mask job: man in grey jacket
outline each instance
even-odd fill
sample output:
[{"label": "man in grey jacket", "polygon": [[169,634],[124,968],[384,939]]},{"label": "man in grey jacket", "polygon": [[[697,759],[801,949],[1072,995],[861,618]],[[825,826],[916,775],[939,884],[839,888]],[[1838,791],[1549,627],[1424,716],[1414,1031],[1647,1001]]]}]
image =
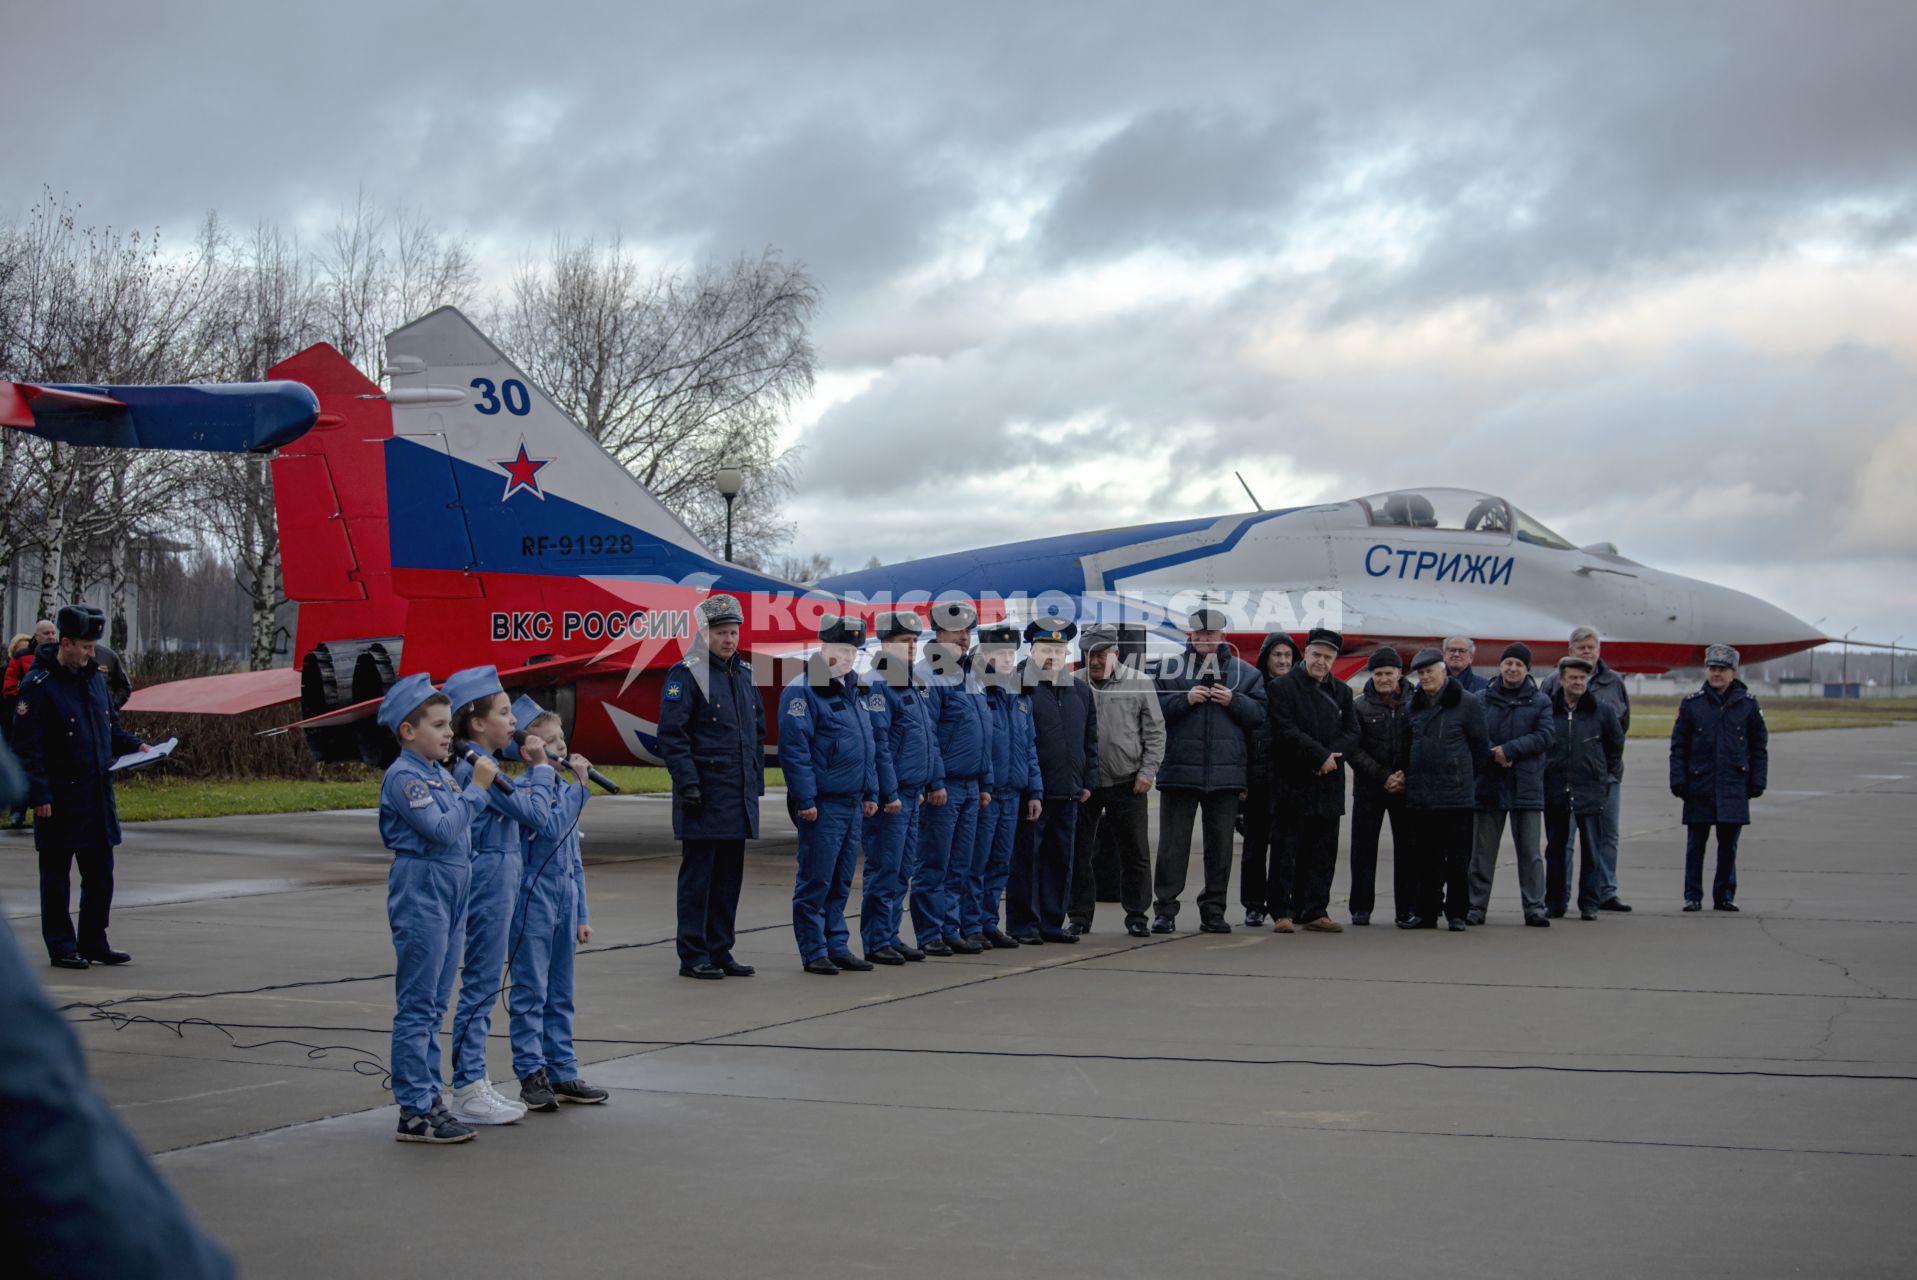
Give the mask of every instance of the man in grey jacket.
[{"label": "man in grey jacket", "polygon": [[[1594,866],[1600,898],[1599,911],[1629,912],[1632,908],[1620,900],[1617,876],[1621,822],[1621,790],[1623,761],[1619,756],[1598,822],[1599,837],[1594,854]],[[1570,634],[1569,653],[1592,664],[1593,671],[1588,684],[1588,695],[1611,708],[1618,720],[1622,731],[1629,734],[1630,706],[1628,691],[1621,676],[1601,660],[1599,635],[1591,626],[1579,626]],[[1541,692],[1549,699],[1559,687],[1559,675],[1555,671],[1540,682]]]},{"label": "man in grey jacket", "polygon": [[1166,732],[1154,682],[1122,662],[1118,628],[1108,625],[1088,626],[1081,638],[1086,677],[1094,693],[1099,736],[1099,772],[1089,800],[1080,809],[1076,834],[1069,925],[1074,934],[1090,932],[1096,904],[1094,857],[1102,829],[1111,832],[1119,866],[1120,893],[1129,935],[1148,937],[1147,914],[1151,901],[1151,854],[1148,835],[1149,795],[1164,757]]}]

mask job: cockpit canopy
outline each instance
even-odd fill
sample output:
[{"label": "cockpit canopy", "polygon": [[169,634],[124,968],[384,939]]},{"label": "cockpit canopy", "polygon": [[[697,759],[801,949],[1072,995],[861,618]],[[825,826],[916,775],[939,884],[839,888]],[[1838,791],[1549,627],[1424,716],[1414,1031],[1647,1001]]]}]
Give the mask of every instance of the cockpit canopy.
[{"label": "cockpit canopy", "polygon": [[1372,526],[1448,530],[1516,538],[1521,542],[1554,549],[1575,550],[1572,543],[1499,497],[1469,490],[1439,487],[1389,491],[1357,500]]}]

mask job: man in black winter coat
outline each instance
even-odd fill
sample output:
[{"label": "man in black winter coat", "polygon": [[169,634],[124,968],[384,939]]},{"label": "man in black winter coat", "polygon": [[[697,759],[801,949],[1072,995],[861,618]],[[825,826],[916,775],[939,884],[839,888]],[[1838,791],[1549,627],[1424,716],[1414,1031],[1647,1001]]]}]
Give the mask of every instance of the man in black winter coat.
[{"label": "man in black winter coat", "polygon": [[1155,677],[1168,738],[1159,780],[1161,798],[1152,933],[1172,933],[1188,871],[1193,822],[1202,815],[1204,886],[1198,900],[1202,932],[1227,933],[1231,929],[1225,918],[1236,811],[1246,786],[1251,731],[1266,717],[1263,683],[1255,669],[1234,655],[1225,640],[1226,616],[1219,609],[1196,610],[1187,626],[1187,651],[1160,664]]},{"label": "man in black winter coat", "polygon": [[1559,661],[1557,684],[1551,698],[1554,731],[1545,770],[1546,884],[1547,918],[1560,918],[1565,914],[1569,893],[1568,845],[1574,828],[1579,846],[1578,904],[1582,920],[1596,920],[1602,901],[1602,870],[1598,860],[1601,836],[1600,822],[1612,780],[1621,765],[1625,733],[1613,708],[1588,691],[1593,662],[1571,654]]},{"label": "man in black winter coat", "polygon": [[1422,649],[1411,666],[1420,683],[1410,707],[1411,743],[1406,775],[1406,802],[1412,830],[1412,854],[1420,886],[1415,914],[1399,923],[1403,928],[1435,928],[1441,913],[1454,933],[1465,931],[1468,906],[1467,870],[1472,850],[1477,776],[1490,751],[1482,704],[1457,680],[1448,677],[1440,650]]},{"label": "man in black winter coat", "polygon": [[1741,828],[1750,822],[1750,800],[1762,796],[1768,782],[1768,729],[1757,701],[1735,674],[1739,654],[1729,645],[1711,645],[1706,653],[1706,685],[1681,701],[1670,741],[1669,775],[1672,792],[1684,800],[1683,817],[1687,832],[1684,911],[1701,909],[1703,865],[1711,830],[1716,829],[1718,857],[1712,892],[1714,909],[1735,912],[1736,858]]},{"label": "man in black winter coat", "polygon": [[1019,921],[1036,918],[1039,938],[1045,942],[1074,944],[1079,937],[1066,928],[1079,811],[1098,781],[1098,734],[1094,693],[1084,678],[1066,668],[1067,646],[1078,630],[1072,622],[1050,617],[1032,621],[1024,631],[1032,656],[1019,670],[1030,701],[1042,785],[1041,812],[1034,829],[1015,848],[1008,892],[1008,919],[1014,893],[1021,903]]},{"label": "man in black winter coat", "polygon": [[[1277,813],[1273,786],[1270,721],[1268,717],[1253,729],[1247,785],[1241,807],[1243,836],[1240,893],[1247,927],[1260,928],[1268,920],[1293,919],[1294,847],[1285,837],[1290,828],[1287,814]],[[1258,665],[1268,705],[1275,686],[1303,661],[1303,653],[1291,636],[1281,631],[1268,635],[1260,646]]]},{"label": "man in black winter coat", "polygon": [[1472,863],[1468,875],[1470,903],[1467,924],[1485,924],[1504,830],[1508,820],[1517,856],[1521,902],[1526,925],[1546,926],[1545,879],[1540,840],[1544,799],[1543,774],[1553,731],[1550,702],[1530,674],[1531,653],[1527,645],[1514,642],[1503,651],[1498,677],[1477,694],[1484,709],[1492,752],[1479,777]]},{"label": "man in black winter coat", "polygon": [[1295,857],[1295,908],[1297,921],[1306,931],[1338,933],[1343,929],[1327,913],[1335,868],[1339,826],[1345,807],[1345,756],[1360,737],[1350,687],[1331,676],[1331,666],[1342,651],[1342,636],[1327,629],[1316,629],[1308,635],[1303,662],[1270,689],[1268,710],[1272,747],[1272,775],[1277,808],[1287,816]]},{"label": "man in black winter coat", "polygon": [[1384,648],[1374,652],[1368,662],[1369,680],[1353,705],[1360,732],[1347,757],[1353,772],[1350,845],[1351,883],[1349,906],[1353,925],[1368,925],[1375,902],[1376,864],[1380,831],[1387,816],[1390,820],[1393,841],[1395,918],[1400,921],[1415,913],[1416,900],[1405,818],[1405,771],[1409,760],[1410,734],[1407,699],[1401,683],[1403,659],[1395,649]]}]

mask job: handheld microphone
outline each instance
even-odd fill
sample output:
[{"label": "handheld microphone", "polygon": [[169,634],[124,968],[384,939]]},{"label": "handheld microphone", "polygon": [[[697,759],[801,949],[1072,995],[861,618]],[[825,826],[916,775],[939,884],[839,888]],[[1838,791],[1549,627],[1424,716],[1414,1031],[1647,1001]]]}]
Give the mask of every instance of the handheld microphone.
[{"label": "handheld microphone", "polygon": [[[607,793],[616,795],[621,793],[621,788],[613,781],[589,766],[587,770],[588,779]],[[514,730],[513,739],[515,744],[522,747],[528,735],[525,730]],[[555,770],[565,767],[565,761],[552,762],[549,758],[549,762]]]},{"label": "handheld microphone", "polygon": [[[474,766],[483,758],[491,758],[483,753],[471,742],[464,740],[455,740],[453,747],[455,756]],[[515,789],[511,780],[502,774],[496,774],[492,783],[492,787],[510,795]]]}]

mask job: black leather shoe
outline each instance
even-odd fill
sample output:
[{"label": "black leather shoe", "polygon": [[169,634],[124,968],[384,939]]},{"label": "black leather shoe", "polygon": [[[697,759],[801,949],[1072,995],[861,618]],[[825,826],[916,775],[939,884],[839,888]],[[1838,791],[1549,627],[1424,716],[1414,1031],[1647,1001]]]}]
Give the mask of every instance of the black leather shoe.
[{"label": "black leather shoe", "polygon": [[1413,915],[1397,921],[1397,927],[1408,930],[1421,928],[1425,927],[1425,922],[1422,917]]},{"label": "black leather shoe", "polygon": [[1594,921],[1598,919],[1598,911],[1595,909],[1581,909],[1579,914],[1582,921]]},{"label": "black leather shoe", "polygon": [[905,962],[923,962],[926,958],[925,952],[919,949],[906,944],[900,943],[892,948]]},{"label": "black leather shoe", "polygon": [[726,975],[725,971],[717,966],[702,962],[694,965],[688,965],[682,964],[679,968],[679,975],[683,977],[708,980],[723,979]]},{"label": "black leather shoe", "polygon": [[926,942],[921,949],[922,956],[949,957],[954,955],[953,949],[940,939]]},{"label": "black leather shoe", "polygon": [[988,936],[981,932],[964,936],[962,940],[967,943],[976,946],[981,953],[991,950],[993,946]]},{"label": "black leather shoe", "polygon": [[803,968],[806,973],[824,976],[838,976],[840,969],[828,958],[819,958],[804,964]]},{"label": "black leather shoe", "polygon": [[888,947],[866,952],[866,959],[874,964],[890,966],[903,966],[906,962],[904,957],[896,950]]},{"label": "black leather shoe", "polygon": [[1016,949],[1021,945],[1018,941],[1003,931],[998,929],[987,930],[983,936],[994,949]]},{"label": "black leather shoe", "polygon": [[1466,924],[1472,926],[1483,926],[1485,922],[1485,914],[1474,910],[1466,913],[1465,920]]},{"label": "black leather shoe", "polygon": [[1701,911],[1702,907],[1701,901],[1693,900],[1687,900],[1682,909],[1686,913]]},{"label": "black leather shoe", "polygon": [[1714,904],[1713,910],[1732,912],[1737,912],[1740,910],[1731,900]]},{"label": "black leather shoe", "polygon": [[1524,922],[1527,927],[1550,927],[1550,920],[1544,916],[1527,916]]},{"label": "black leather shoe", "polygon": [[1019,935],[1014,935],[1014,940],[1021,946],[1042,946],[1045,940],[1038,933],[1023,933]]},{"label": "black leather shoe", "polygon": [[1547,908],[1547,918],[1554,919],[1565,918],[1568,908],[1561,906]]},{"label": "black leather shoe", "polygon": [[1126,928],[1127,934],[1134,938],[1149,938],[1150,930],[1144,922],[1140,921],[1128,922]]},{"label": "black leather shoe", "polygon": [[1172,917],[1160,916],[1154,919],[1150,926],[1150,932],[1156,934],[1172,934],[1175,930],[1175,922]]},{"label": "black leather shoe", "polygon": [[1599,904],[1599,910],[1604,911],[1622,913],[1628,913],[1632,911],[1632,907],[1623,903],[1615,896]]},{"label": "black leather shoe", "polygon": [[721,963],[720,968],[725,976],[742,978],[754,976],[756,972],[756,967],[729,959]]},{"label": "black leather shoe", "polygon": [[119,965],[128,963],[133,958],[127,953],[109,947],[97,950],[84,950],[80,953],[84,958],[93,963],[108,965]]},{"label": "black leather shoe", "polygon": [[1202,920],[1200,926],[1200,932],[1211,934],[1227,934],[1231,932],[1231,925],[1221,917]]},{"label": "black leather shoe", "polygon": [[1463,918],[1453,917],[1448,920],[1448,929],[1452,932],[1465,932],[1467,927],[1465,920]]},{"label": "black leather shoe", "polygon": [[1091,931],[1089,923],[1074,920],[1067,923],[1066,931],[1075,937],[1082,937]]},{"label": "black leather shoe", "polygon": [[79,970],[84,970],[90,968],[90,962],[84,957],[75,952],[50,957],[50,963],[55,967]]},{"label": "black leather shoe", "polygon": [[1079,940],[1078,936],[1064,930],[1042,930],[1040,934],[1041,939],[1046,943],[1069,944],[1076,944]]},{"label": "black leather shoe", "polygon": [[1244,919],[1245,926],[1249,928],[1261,928],[1267,921],[1267,915],[1261,910],[1248,908],[1245,912]]},{"label": "black leather shoe", "polygon": [[988,948],[984,945],[966,937],[959,937],[946,940],[945,944],[951,953],[962,955],[978,955]]},{"label": "black leather shoe", "polygon": [[874,970],[874,964],[867,960],[850,953],[828,956],[829,961],[841,970],[868,972]]},{"label": "black leather shoe", "polygon": [[1352,913],[1350,920],[1351,925],[1359,927],[1365,927],[1370,925],[1370,913]]}]

